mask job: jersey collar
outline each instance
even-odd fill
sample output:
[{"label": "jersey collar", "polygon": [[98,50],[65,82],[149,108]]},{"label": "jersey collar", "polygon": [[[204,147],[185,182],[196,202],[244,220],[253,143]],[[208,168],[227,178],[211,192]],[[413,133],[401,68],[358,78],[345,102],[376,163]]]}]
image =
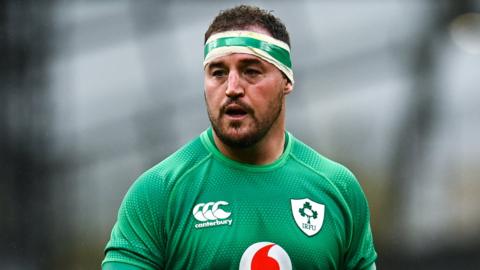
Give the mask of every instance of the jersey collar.
[{"label": "jersey collar", "polygon": [[250,171],[257,171],[257,172],[273,170],[284,165],[288,158],[290,154],[292,146],[292,142],[290,133],[286,131],[285,134],[285,144],[284,151],[280,157],[272,163],[263,165],[257,165],[239,162],[229,158],[219,151],[217,147],[214,142],[213,135],[213,131],[211,127],[210,127],[201,134],[200,137],[203,144],[213,155],[216,158],[230,167]]}]

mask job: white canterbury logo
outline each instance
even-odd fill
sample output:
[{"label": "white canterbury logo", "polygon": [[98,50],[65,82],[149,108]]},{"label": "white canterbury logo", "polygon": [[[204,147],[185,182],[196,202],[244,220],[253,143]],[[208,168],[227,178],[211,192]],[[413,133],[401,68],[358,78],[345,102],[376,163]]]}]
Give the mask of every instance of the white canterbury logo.
[{"label": "white canterbury logo", "polygon": [[225,201],[217,201],[219,202],[198,203],[193,209],[192,213],[196,220],[203,222],[195,225],[196,228],[201,228],[214,226],[225,225],[231,225],[232,219],[225,220],[232,214],[229,212],[227,212],[220,208],[220,206],[227,206],[229,203]]},{"label": "white canterbury logo", "polygon": [[228,218],[231,214],[230,212],[226,212],[218,207],[221,205],[228,205],[228,202],[223,201],[219,201],[217,202],[210,202],[205,204],[203,203],[198,204],[194,207],[193,212],[194,217],[199,221],[205,222],[205,221],[209,220],[224,219]]}]

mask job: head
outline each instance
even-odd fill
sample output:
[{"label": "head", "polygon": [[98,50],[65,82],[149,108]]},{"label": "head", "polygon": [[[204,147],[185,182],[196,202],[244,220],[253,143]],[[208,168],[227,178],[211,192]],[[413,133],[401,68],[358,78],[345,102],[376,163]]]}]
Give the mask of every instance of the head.
[{"label": "head", "polygon": [[289,35],[285,26],[279,19],[269,12],[254,6],[241,5],[236,7],[222,11],[216,16],[206,32],[204,42],[205,43],[212,34],[233,30],[251,30],[252,27],[256,27],[262,29],[274,38],[284,42],[290,47],[290,42]]},{"label": "head", "polygon": [[246,148],[254,145],[273,132],[284,132],[285,110],[285,96],[293,90],[293,75],[291,71],[289,53],[289,36],[283,23],[269,12],[255,7],[243,5],[220,12],[213,21],[205,34],[206,46],[221,39],[226,35],[228,39],[231,32],[241,30],[247,32],[234,32],[235,38],[260,39],[265,44],[274,44],[273,48],[288,56],[280,59],[287,59],[288,63],[277,60],[272,57],[273,53],[267,53],[258,48],[252,48],[243,44],[235,47],[223,47],[213,53],[206,51],[204,89],[208,115],[215,133],[220,140],[226,145],[233,148]]}]

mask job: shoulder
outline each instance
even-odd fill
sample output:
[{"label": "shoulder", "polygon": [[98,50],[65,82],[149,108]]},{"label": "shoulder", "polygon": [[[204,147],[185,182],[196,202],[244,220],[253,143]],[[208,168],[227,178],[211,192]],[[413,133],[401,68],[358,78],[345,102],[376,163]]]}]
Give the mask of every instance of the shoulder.
[{"label": "shoulder", "polygon": [[338,184],[343,184],[342,181],[349,181],[356,180],[354,175],[348,168],[341,164],[333,160],[326,157],[318,152],[295,137],[291,136],[292,145],[292,155],[297,161],[301,163],[305,166],[326,177],[331,180],[335,180]]},{"label": "shoulder", "polygon": [[160,181],[165,183],[163,184],[171,184],[171,182],[179,178],[193,168],[199,165],[211,155],[209,151],[204,146],[199,137],[197,137],[180,148],[175,152],[160,162],[143,173],[137,181],[150,183],[154,183]]},{"label": "shoulder", "polygon": [[153,197],[159,198],[164,197],[159,195],[166,195],[173,186],[177,180],[210,157],[210,153],[203,145],[199,137],[197,137],[157,164],[147,170],[137,178],[130,188],[129,193],[140,194],[144,194],[148,196],[148,194],[157,195]]},{"label": "shoulder", "polygon": [[355,176],[348,168],[340,163],[326,157],[322,155],[312,148],[291,135],[292,145],[292,157],[308,169],[313,171],[324,178],[324,180],[329,181],[333,187],[339,191],[342,195],[347,197],[354,195],[364,196],[360,186],[360,185]]}]

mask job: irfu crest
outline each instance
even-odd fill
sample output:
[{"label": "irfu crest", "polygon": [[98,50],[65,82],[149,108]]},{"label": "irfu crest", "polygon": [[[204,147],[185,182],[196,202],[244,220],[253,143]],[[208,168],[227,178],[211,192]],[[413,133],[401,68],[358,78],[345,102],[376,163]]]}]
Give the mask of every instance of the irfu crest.
[{"label": "irfu crest", "polygon": [[323,223],[325,206],[321,204],[315,202],[307,198],[297,200],[291,199],[292,214],[297,225],[307,236],[312,236],[319,232],[321,228]]}]

